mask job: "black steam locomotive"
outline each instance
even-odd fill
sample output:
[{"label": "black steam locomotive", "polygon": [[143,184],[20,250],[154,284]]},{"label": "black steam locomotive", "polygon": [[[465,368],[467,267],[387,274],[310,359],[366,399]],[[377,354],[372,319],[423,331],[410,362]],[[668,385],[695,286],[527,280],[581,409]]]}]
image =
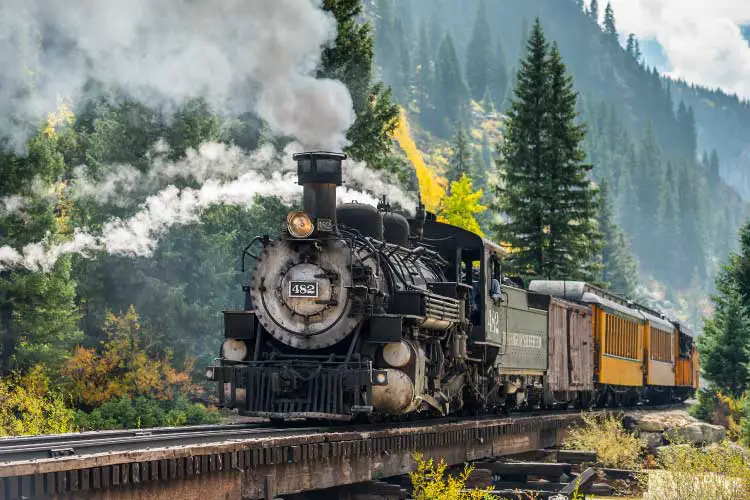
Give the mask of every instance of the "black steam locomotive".
[{"label": "black steam locomotive", "polygon": [[[303,210],[289,213],[286,230],[274,241],[266,236],[255,239],[245,251],[256,263],[250,284],[244,288],[247,306],[241,311],[225,311],[225,338],[219,363],[207,369],[207,379],[218,382],[220,406],[240,409],[241,414],[279,419],[297,417],[349,420],[358,414],[400,415],[421,411],[450,414],[470,403],[485,406],[523,403],[536,386],[541,394],[543,369],[546,365],[546,316],[521,306],[514,319],[528,325],[510,367],[517,366],[517,374],[500,377],[493,362],[499,354],[510,354],[502,338],[509,305],[517,308],[524,290],[498,289],[490,297],[491,281],[500,282],[500,247],[466,230],[438,222],[420,205],[412,219],[391,211],[385,202],[376,207],[354,203],[336,206],[336,188],[342,184],[342,154],[322,152],[296,154],[299,182],[303,187]],[[262,246],[257,254],[251,253],[254,246]]]},{"label": "black steam locomotive", "polygon": [[[225,338],[218,362],[207,368],[206,378],[218,383],[219,406],[238,409],[241,414],[281,420],[291,418],[351,420],[359,416],[449,415],[464,409],[471,411],[562,403],[588,405],[607,397],[611,384],[596,384],[595,356],[607,355],[591,335],[598,331],[587,304],[570,302],[570,291],[564,285],[562,297],[528,291],[503,278],[501,266],[503,248],[466,230],[439,222],[420,204],[412,218],[393,212],[384,200],[377,207],[354,203],[336,206],[336,188],[342,185],[342,154],[322,152],[297,153],[298,183],[303,186],[303,208],[289,213],[279,238],[256,237],[244,251],[254,264],[243,311],[224,311]],[[605,297],[589,287],[578,298]],[[594,312],[610,302],[603,298],[592,305]],[[644,329],[641,313],[633,310],[633,317]]]}]

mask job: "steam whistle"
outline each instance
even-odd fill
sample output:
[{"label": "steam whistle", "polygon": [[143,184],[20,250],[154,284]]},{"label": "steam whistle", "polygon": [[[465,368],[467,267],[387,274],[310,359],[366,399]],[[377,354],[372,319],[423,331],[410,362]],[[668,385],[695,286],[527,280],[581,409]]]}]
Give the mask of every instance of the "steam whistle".
[{"label": "steam whistle", "polygon": [[390,204],[387,200],[386,195],[383,195],[381,199],[379,201],[377,206],[377,210],[380,212],[390,212],[391,208]]}]

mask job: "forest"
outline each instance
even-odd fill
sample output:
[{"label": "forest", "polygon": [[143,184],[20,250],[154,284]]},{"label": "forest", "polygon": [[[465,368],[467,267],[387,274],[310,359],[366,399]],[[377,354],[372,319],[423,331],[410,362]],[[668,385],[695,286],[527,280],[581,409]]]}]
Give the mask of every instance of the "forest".
[{"label": "forest", "polygon": [[[614,290],[652,303],[701,327],[701,315],[711,312],[709,297],[719,266],[737,246],[737,231],[747,214],[742,165],[750,115],[749,103],[719,91],[670,80],[645,64],[636,38],[618,33],[616,12],[607,4],[593,1],[589,10],[581,1],[469,1],[440,0],[436,2],[377,0],[370,3],[368,13],[375,28],[376,57],[383,81],[392,88],[397,102],[408,109],[417,144],[438,174],[449,177],[457,158],[464,158],[475,179],[475,188],[484,189],[484,203],[489,205],[493,179],[497,179],[497,148],[530,27],[538,16],[549,39],[556,42],[578,92],[578,119],[586,128],[584,147],[596,185],[604,186],[606,198],[602,215],[616,223],[604,241],[618,241],[612,248],[603,250],[612,267],[627,268],[628,283],[618,283]],[[484,230],[493,224],[488,214],[480,219]],[[637,265],[638,278],[631,270]]]},{"label": "forest", "polygon": [[[219,420],[201,378],[204,367],[217,355],[221,337],[221,311],[242,306],[241,250],[255,235],[276,233],[294,200],[283,171],[264,187],[256,172],[281,163],[294,139],[318,140],[310,129],[325,126],[323,118],[346,123],[345,149],[351,160],[387,186],[390,193],[417,194],[441,219],[504,243],[509,249],[506,271],[526,278],[539,276],[590,280],[635,299],[651,302],[701,328],[703,315],[711,313],[710,293],[721,288],[721,267],[739,247],[736,235],[748,212],[743,195],[731,187],[735,160],[742,155],[742,137],[726,134],[721,127],[748,122],[747,104],[724,94],[669,80],[644,65],[635,38],[619,39],[613,9],[585,10],[580,0],[548,1],[420,0],[323,0],[323,8],[335,22],[335,38],[325,45],[309,73],[322,81],[341,81],[350,95],[352,117],[310,105],[318,120],[295,120],[258,104],[225,110],[214,94],[182,96],[166,107],[121,72],[122,82],[88,73],[74,99],[59,95],[54,107],[30,114],[11,109],[0,122],[0,389],[0,435],[210,422]],[[63,78],[49,70],[25,71],[48,60],[75,62],[88,48],[70,32],[41,23],[37,33],[22,32],[1,39],[3,60],[22,70],[12,97],[5,90],[14,81],[0,80],[0,96],[11,102],[39,103],[46,79]],[[547,153],[531,159],[523,154],[535,133],[551,139],[534,144]],[[230,83],[231,97],[254,95],[268,82],[245,83],[238,94]],[[354,189],[375,185],[359,174],[349,185]],[[522,202],[529,197],[539,200],[533,207]]]}]

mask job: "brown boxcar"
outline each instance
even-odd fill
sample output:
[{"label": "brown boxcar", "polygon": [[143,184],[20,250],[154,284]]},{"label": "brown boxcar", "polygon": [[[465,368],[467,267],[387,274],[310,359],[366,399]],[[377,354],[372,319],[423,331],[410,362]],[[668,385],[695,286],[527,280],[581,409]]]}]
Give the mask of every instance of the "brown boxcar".
[{"label": "brown boxcar", "polygon": [[593,367],[593,345],[590,307],[546,295],[530,294],[529,306],[548,311],[548,362],[546,392],[548,400],[560,402],[571,401],[577,398],[577,393],[589,391],[594,392]]}]

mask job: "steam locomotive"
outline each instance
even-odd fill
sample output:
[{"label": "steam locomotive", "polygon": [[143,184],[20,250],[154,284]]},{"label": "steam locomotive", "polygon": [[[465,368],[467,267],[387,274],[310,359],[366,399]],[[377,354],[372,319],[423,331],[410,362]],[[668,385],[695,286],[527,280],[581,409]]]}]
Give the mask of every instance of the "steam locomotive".
[{"label": "steam locomotive", "polygon": [[206,369],[206,378],[217,383],[219,406],[238,409],[241,414],[280,420],[295,418],[336,420],[484,412],[529,407],[614,405],[689,397],[697,386],[697,356],[689,329],[655,312],[585,283],[560,281],[534,281],[524,290],[523,283],[505,278],[502,271],[503,248],[464,229],[440,222],[420,204],[411,218],[392,211],[385,199],[376,206],[354,203],[336,205],[336,190],[342,183],[343,153],[307,152],[294,155],[303,192],[302,209],[289,212],[279,237],[258,236],[244,249],[243,258],[253,261],[252,279],[244,288],[245,309],[224,311],[224,338],[219,359]]}]

